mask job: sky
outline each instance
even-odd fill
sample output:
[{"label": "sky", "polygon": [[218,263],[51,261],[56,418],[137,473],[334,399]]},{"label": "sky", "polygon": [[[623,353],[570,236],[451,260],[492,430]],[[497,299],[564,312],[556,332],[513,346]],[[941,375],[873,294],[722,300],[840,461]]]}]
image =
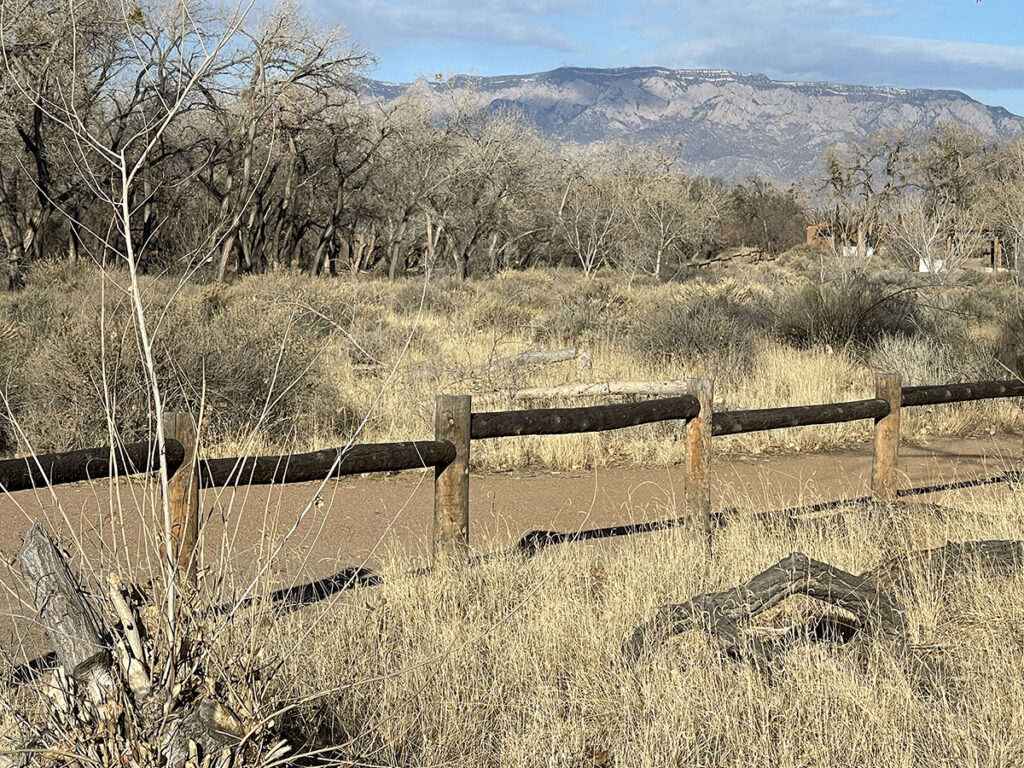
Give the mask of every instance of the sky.
[{"label": "sky", "polygon": [[369,0],[302,0],[310,16],[324,25],[343,24],[352,40],[376,56],[379,62],[368,74],[383,81],[408,82],[421,75],[468,73],[484,76],[541,72],[562,66],[613,67],[654,65],[675,68],[711,68],[763,73],[775,79],[961,90],[979,100],[1024,115],[1024,0],[701,0]]}]

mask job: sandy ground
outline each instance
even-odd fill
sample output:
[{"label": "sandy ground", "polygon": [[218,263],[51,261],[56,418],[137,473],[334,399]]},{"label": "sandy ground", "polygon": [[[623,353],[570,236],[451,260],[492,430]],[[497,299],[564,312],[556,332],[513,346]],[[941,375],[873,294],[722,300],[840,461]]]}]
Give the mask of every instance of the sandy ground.
[{"label": "sandy ground", "polygon": [[[204,558],[209,575],[225,571],[224,562],[230,560],[238,571],[265,567],[279,585],[287,585],[324,577],[355,565],[374,566],[392,556],[410,560],[410,565],[426,562],[432,512],[432,472],[411,471],[392,475],[343,478],[323,485],[309,484],[203,492],[200,505],[205,515]],[[471,545],[480,552],[507,546],[536,529],[568,532],[681,517],[685,482],[682,468],[617,467],[583,472],[472,475],[471,480]],[[57,487],[53,493],[21,492],[0,497],[0,552],[10,565],[31,520],[39,519],[58,533],[83,532],[78,544],[64,541],[73,559],[131,558],[132,573],[146,570],[141,544],[154,516],[152,490],[138,483],[122,483],[118,489],[99,484]],[[868,494],[871,468],[870,446],[833,453],[715,458],[713,466],[714,507],[719,510],[734,506],[776,509]],[[900,461],[902,487],[921,487],[990,477],[1021,468],[1021,438],[1015,435],[963,440],[936,440],[924,446],[902,446]],[[0,601],[0,648],[38,644],[26,615],[13,569],[4,571],[5,598]],[[983,494],[1006,493],[1005,484],[974,489]],[[942,501],[943,492],[915,498]]]}]

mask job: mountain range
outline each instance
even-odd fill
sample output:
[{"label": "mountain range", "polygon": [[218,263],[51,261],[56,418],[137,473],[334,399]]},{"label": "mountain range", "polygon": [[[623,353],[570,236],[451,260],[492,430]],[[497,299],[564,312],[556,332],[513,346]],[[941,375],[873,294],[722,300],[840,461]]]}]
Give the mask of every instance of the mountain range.
[{"label": "mountain range", "polygon": [[940,123],[956,123],[973,129],[990,138],[1003,140],[1024,134],[1024,119],[1000,107],[987,106],[958,91],[775,81],[761,74],[745,74],[724,70],[677,70],[658,67],[603,69],[565,67],[542,73],[488,77],[458,76],[448,83],[424,80],[403,84],[363,79],[364,98],[390,103],[409,90],[443,110],[443,89],[472,90],[481,107],[497,112],[515,110],[534,122],[542,135],[554,141],[593,145],[608,142],[682,142],[682,163],[695,172],[731,179],[755,173],[787,182],[817,171],[823,151],[849,138],[862,138],[878,131],[900,127],[921,133]]}]

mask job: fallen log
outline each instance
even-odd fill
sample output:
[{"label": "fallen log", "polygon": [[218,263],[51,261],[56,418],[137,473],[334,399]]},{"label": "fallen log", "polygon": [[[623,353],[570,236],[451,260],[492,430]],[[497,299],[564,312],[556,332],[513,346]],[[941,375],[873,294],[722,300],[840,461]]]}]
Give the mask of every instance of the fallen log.
[{"label": "fallen log", "polygon": [[876,637],[909,662],[913,676],[926,685],[934,684],[942,663],[910,645],[905,610],[894,595],[893,587],[906,586],[915,573],[944,578],[959,575],[974,569],[987,574],[1009,575],[1024,570],[1024,541],[986,541],[951,542],[942,547],[904,554],[857,576],[795,552],[734,589],[699,595],[683,603],[663,605],[651,620],[637,627],[623,647],[623,654],[632,662],[657,649],[673,636],[699,628],[708,633],[731,659],[748,658],[759,666],[771,661],[777,648],[786,644],[767,642],[744,631],[742,624],[800,593],[852,614],[856,621],[846,623],[847,637]]},{"label": "fallen log", "polygon": [[62,667],[80,684],[84,686],[94,702],[100,702],[115,686],[111,671],[112,660],[108,646],[101,638],[98,616],[83,594],[63,558],[44,529],[36,521],[26,534],[19,559],[26,582],[32,589],[32,596],[42,625]]},{"label": "fallen log", "polygon": [[577,347],[551,350],[532,350],[492,360],[482,363],[464,366],[447,371],[438,368],[418,367],[411,369],[409,373],[415,377],[428,377],[442,375],[458,379],[477,378],[505,371],[539,367],[575,360],[579,362],[579,371],[587,370],[591,360],[583,350]]},{"label": "fallen log", "polygon": [[579,348],[573,347],[563,349],[528,351],[521,353],[479,364],[457,368],[452,372],[457,376],[474,376],[493,373],[500,371],[520,368],[537,367],[575,360],[585,353]]},{"label": "fallen log", "polygon": [[757,663],[771,660],[771,647],[757,638],[743,635],[740,624],[774,607],[792,595],[803,594],[854,614],[863,632],[889,638],[898,646],[906,644],[906,619],[902,608],[869,577],[855,575],[795,552],[746,582],[730,590],[696,596],[683,603],[662,606],[652,620],[638,627],[624,646],[627,657],[635,660],[679,633],[702,628],[714,638],[729,657],[738,659],[750,655]]},{"label": "fallen log", "polygon": [[884,589],[907,588],[912,586],[917,575],[943,580],[960,576],[967,572],[974,570],[989,574],[1010,575],[1024,569],[1024,541],[1010,540],[988,540],[984,541],[951,542],[941,547],[902,554],[862,574],[873,579]]},{"label": "fallen log", "polygon": [[549,387],[525,388],[508,393],[509,398],[515,400],[543,400],[565,398],[581,398],[617,395],[642,395],[656,397],[673,397],[688,394],[692,381],[688,379],[675,379],[673,380],[638,381],[613,381],[583,384],[571,384]]}]

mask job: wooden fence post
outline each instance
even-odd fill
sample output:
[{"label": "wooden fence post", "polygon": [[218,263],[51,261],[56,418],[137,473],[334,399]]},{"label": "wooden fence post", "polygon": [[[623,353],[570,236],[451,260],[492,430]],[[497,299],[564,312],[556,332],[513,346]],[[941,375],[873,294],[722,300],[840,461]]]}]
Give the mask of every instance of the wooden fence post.
[{"label": "wooden fence post", "polygon": [[690,393],[697,398],[700,404],[700,414],[686,424],[687,458],[686,513],[689,523],[702,539],[707,552],[710,554],[711,516],[712,512],[710,474],[712,451],[712,427],[714,384],[713,380],[695,379],[690,382]]},{"label": "wooden fence post", "polygon": [[893,501],[896,497],[896,474],[898,463],[900,436],[900,413],[902,394],[902,380],[900,375],[895,373],[876,373],[875,378],[876,392],[874,397],[888,401],[890,411],[888,415],[875,421],[874,438],[874,450],[871,485],[873,498],[882,501]]},{"label": "wooden fence post", "polygon": [[189,413],[168,412],[164,414],[163,421],[164,438],[177,440],[184,447],[184,459],[175,473],[169,478],[167,492],[171,526],[171,555],[178,568],[183,582],[195,586],[196,580],[199,519],[199,477],[196,448],[197,438],[195,422]]},{"label": "wooden fence post", "polygon": [[469,487],[471,395],[438,395],[435,402],[435,439],[451,442],[456,447],[456,457],[449,465],[435,467],[433,535],[432,539],[432,550],[435,561],[440,557],[464,556],[468,553],[469,535]]}]

